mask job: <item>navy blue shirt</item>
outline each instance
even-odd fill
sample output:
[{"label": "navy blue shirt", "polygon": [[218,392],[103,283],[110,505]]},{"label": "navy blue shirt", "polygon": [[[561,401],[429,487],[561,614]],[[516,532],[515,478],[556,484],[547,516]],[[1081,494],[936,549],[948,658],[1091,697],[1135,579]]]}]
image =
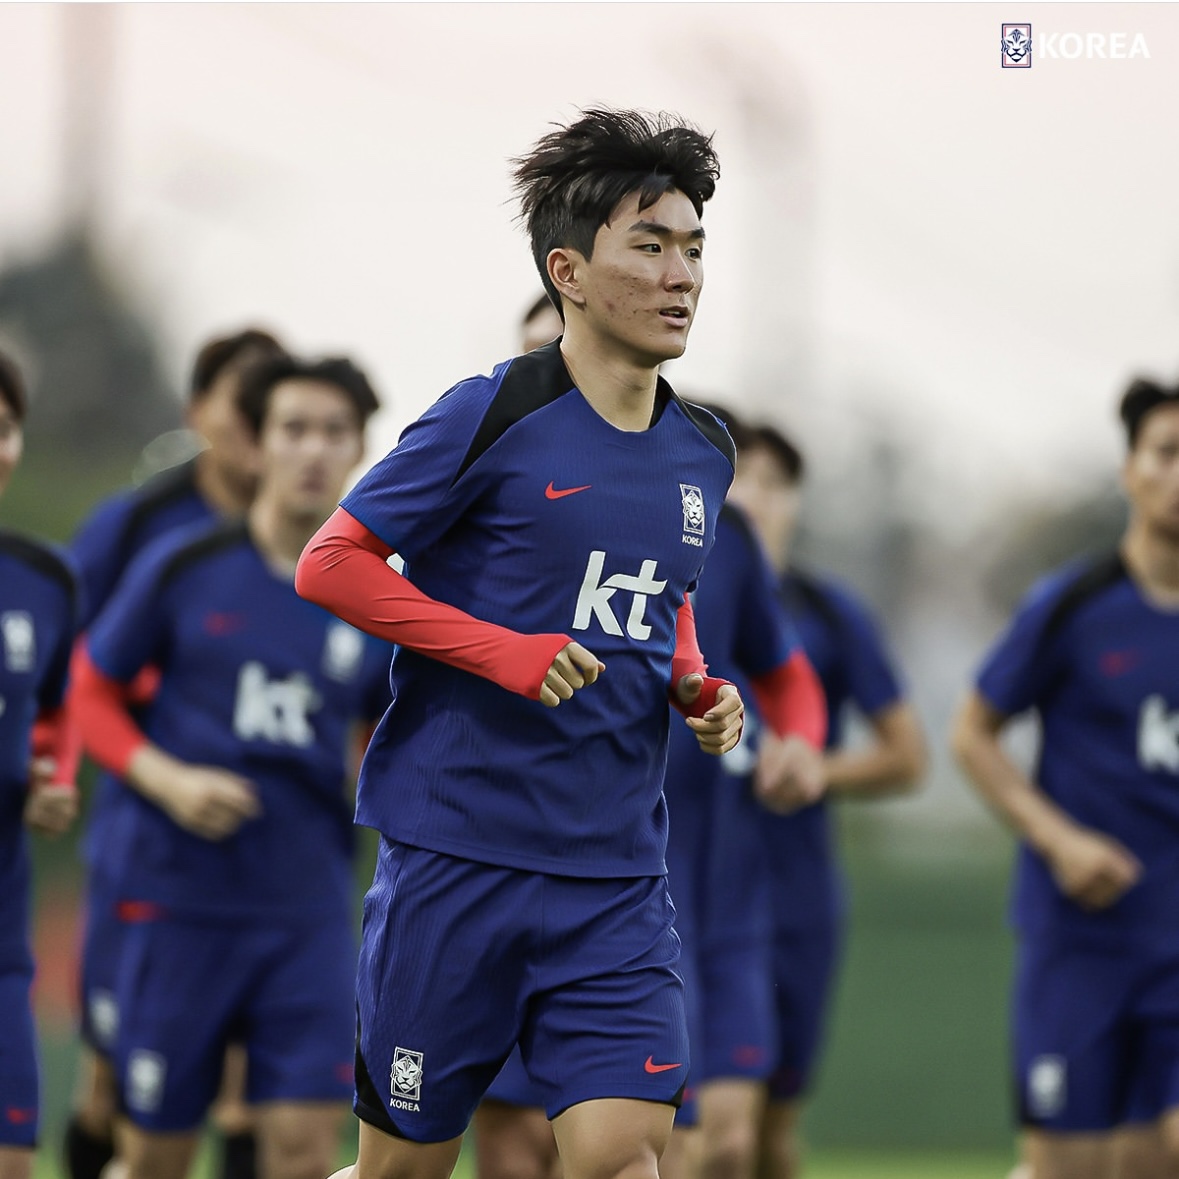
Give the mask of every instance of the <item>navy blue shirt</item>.
[{"label": "navy blue shirt", "polygon": [[40,542],[0,530],[0,945],[8,952],[27,952],[29,908],[29,865],[23,811],[28,792],[32,726],[40,712],[56,709],[62,703],[77,618],[77,593],[75,577],[64,556]]},{"label": "navy blue shirt", "polygon": [[[850,590],[833,580],[794,570],[786,572],[780,583],[781,599],[800,636],[802,645],[822,684],[828,711],[828,749],[840,745],[850,706],[869,718],[898,703],[904,695],[899,672],[871,613]],[[777,928],[786,931],[829,924],[838,919],[843,907],[843,886],[836,856],[830,806],[825,799],[786,816],[770,815],[763,827],[770,849],[771,884]]]},{"label": "navy blue shirt", "polygon": [[800,644],[780,604],[774,574],[744,515],[727,504],[717,524],[716,542],[693,598],[699,644],[712,675],[736,682],[746,703],[746,727],[739,745],[721,758],[704,753],[679,714],[673,714],[665,792],[669,811],[668,867],[670,892],[678,910],[677,927],[683,937],[742,939],[769,932],[769,912],[762,836],[759,829],[769,812],[752,796],[754,705],[748,682],[779,668]]},{"label": "navy blue shirt", "polygon": [[1010,625],[986,657],[977,678],[977,690],[998,711],[1010,717],[1032,709],[1040,718],[1042,735],[1035,781],[1060,807],[1082,825],[1115,838],[1135,854],[1145,867],[1142,878],[1116,904],[1101,912],[1087,912],[1059,891],[1044,860],[1024,844],[1019,852],[1012,911],[1018,928],[1030,932],[1056,931],[1088,937],[1176,944],[1175,917],[1179,902],[1179,612],[1162,609],[1146,599],[1117,557],[1072,564],[1037,583],[1017,610]]},{"label": "navy blue shirt", "polygon": [[109,882],[119,899],[151,901],[177,913],[264,918],[336,910],[350,903],[352,832],[347,776],[354,725],[374,722],[389,702],[387,671],[393,648],[358,631],[296,595],[292,581],[268,567],[242,522],[184,529],[156,541],[136,559],[90,633],[90,655],[101,672],[126,684],[147,664],[161,669],[160,687],[141,721],[148,739],[181,761],[225,768],[253,781],[263,810],[225,841],[208,841],[179,827],[164,811],[127,786],[120,786],[109,826],[105,866],[115,875]]},{"label": "navy blue shirt", "polygon": [[600,877],[660,875],[665,871],[666,809],[661,792],[666,763],[669,689],[677,612],[699,576],[733,472],[732,440],[713,416],[679,400],[661,379],[657,396],[657,420],[644,432],[622,432],[597,414],[573,384],[555,342],[455,386],[405,432],[394,450],[366,474],[341,505],[407,560],[407,576],[425,593],[482,619],[528,634],[567,633],[607,665],[599,680],[553,710],[473,674],[400,648],[392,665],[396,700],[378,729],[364,761],[359,791],[358,820],[399,841],[445,853],[521,869]]}]

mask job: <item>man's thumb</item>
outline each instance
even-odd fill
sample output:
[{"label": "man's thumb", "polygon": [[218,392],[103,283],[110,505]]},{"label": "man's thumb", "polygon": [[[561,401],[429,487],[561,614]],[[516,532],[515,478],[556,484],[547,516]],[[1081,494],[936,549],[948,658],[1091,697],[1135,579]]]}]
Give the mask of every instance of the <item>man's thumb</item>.
[{"label": "man's thumb", "polygon": [[704,682],[703,676],[698,673],[693,673],[680,678],[677,687],[677,694],[681,702],[689,705],[696,701],[702,690]]}]

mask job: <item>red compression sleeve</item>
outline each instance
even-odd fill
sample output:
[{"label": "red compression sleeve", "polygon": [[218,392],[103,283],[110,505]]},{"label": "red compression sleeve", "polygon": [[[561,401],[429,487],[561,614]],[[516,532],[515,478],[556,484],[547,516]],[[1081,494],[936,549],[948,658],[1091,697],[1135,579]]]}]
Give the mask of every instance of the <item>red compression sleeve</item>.
[{"label": "red compression sleeve", "polygon": [[35,758],[51,758],[55,764],[52,785],[74,787],[81,755],[80,735],[65,705],[40,713],[32,729],[31,740],[32,753]]},{"label": "red compression sleeve", "polygon": [[775,669],[753,680],[752,687],[759,710],[769,727],[779,736],[794,734],[799,736],[820,751],[824,746],[827,729],[827,707],[821,683],[805,653],[800,648]]},{"label": "red compression sleeve", "polygon": [[[686,595],[677,613],[676,628],[676,647],[672,661],[671,684],[669,688],[669,701],[683,716],[701,718],[715,703],[719,688],[730,681],[716,677],[707,677],[707,666],[699,646],[695,628],[694,613],[690,598]],[[700,695],[692,705],[685,705],[679,700],[676,688],[683,675],[700,674],[704,680]]]},{"label": "red compression sleeve", "polygon": [[127,711],[127,686],[105,675],[93,662],[84,646],[76,646],[71,666],[72,689],[70,709],[86,751],[99,765],[124,778],[131,759],[149,741]]},{"label": "red compression sleeve", "polygon": [[538,700],[545,675],[557,654],[573,640],[563,634],[525,635],[479,619],[427,596],[386,563],[393,550],[342,508],[334,513],[307,545],[297,565],[295,587],[301,596],[322,606],[361,630],[490,680],[517,694]]}]

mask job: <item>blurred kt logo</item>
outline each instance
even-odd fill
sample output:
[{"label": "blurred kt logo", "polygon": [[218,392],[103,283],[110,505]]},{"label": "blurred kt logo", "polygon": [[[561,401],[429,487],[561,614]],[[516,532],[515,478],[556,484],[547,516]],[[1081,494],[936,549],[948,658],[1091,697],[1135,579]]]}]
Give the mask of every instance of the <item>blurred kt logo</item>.
[{"label": "blurred kt logo", "polygon": [[1032,64],[1031,24],[1013,24],[1003,23],[1002,28],[1002,53],[1001,64],[1003,68],[1030,68]]}]

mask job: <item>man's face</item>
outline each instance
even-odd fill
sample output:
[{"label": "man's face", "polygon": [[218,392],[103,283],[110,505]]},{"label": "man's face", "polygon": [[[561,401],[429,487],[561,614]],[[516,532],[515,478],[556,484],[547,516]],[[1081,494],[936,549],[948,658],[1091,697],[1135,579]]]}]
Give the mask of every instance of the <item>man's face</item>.
[{"label": "man's face", "polygon": [[653,366],[683,354],[703,281],[703,230],[689,198],[674,190],[640,212],[637,193],[626,197],[616,208],[609,223],[598,228],[590,261],[572,250],[579,293],[584,299],[584,314],[587,326],[630,360]]},{"label": "man's face", "polygon": [[15,413],[6,400],[0,397],[0,496],[4,493],[14,471],[20,460],[23,449],[23,428]]},{"label": "man's face", "polygon": [[555,339],[563,333],[564,325],[557,310],[550,304],[524,324],[521,340],[522,352],[529,352]]},{"label": "man's face", "polygon": [[201,399],[189,407],[188,422],[191,429],[204,438],[209,445],[203,459],[215,466],[227,482],[245,496],[252,495],[258,480],[258,453],[249,426],[236,406],[241,376],[250,362],[258,358],[259,353],[249,352],[224,367]]},{"label": "man's face", "polygon": [[1160,533],[1179,544],[1179,404],[1163,404],[1151,410],[1141,423],[1136,445],[1128,455],[1123,470],[1123,483],[1135,514],[1150,530]]},{"label": "man's face", "polygon": [[728,498],[745,511],[764,545],[772,552],[778,552],[791,541],[796,527],[801,496],[797,484],[790,481],[779,463],[767,447],[745,447],[738,453],[734,478]]},{"label": "man's face", "polygon": [[281,382],[272,389],[259,441],[262,472],[260,493],[274,500],[285,514],[312,519],[325,519],[340,499],[347,476],[361,458],[363,440],[356,409],[346,394],[333,384],[300,378]]}]

